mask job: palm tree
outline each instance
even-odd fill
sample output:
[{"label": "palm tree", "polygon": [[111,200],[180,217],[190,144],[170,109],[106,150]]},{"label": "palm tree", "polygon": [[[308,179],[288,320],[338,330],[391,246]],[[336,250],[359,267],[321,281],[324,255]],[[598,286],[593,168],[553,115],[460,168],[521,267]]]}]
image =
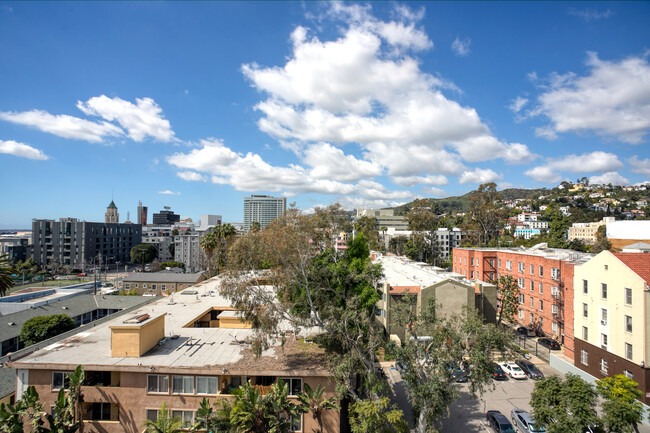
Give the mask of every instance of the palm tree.
[{"label": "palm tree", "polygon": [[219,400],[220,408],[215,411],[206,398],[204,397],[200,404],[200,406],[196,413],[195,423],[191,430],[192,432],[201,431],[207,431],[212,433],[225,432],[229,432],[231,428],[230,423],[230,415],[232,410],[232,406],[229,400],[225,399]]},{"label": "palm tree", "polygon": [[144,426],[145,428],[144,433],[179,433],[183,427],[183,421],[178,417],[172,417],[169,408],[168,410],[164,401],[158,412],[158,416],[156,421],[147,420]]},{"label": "palm tree", "polygon": [[3,256],[0,256],[0,296],[4,296],[13,286],[13,281],[11,278],[12,274],[16,273],[7,254]]},{"label": "palm tree", "polygon": [[248,382],[245,386],[239,388],[233,392],[236,397],[232,408],[230,420],[234,431],[238,433],[265,433],[267,430],[266,425],[267,419],[268,403],[267,399],[269,395],[264,396]]},{"label": "palm tree", "polygon": [[212,267],[212,257],[216,248],[218,244],[218,240],[213,228],[213,230],[207,233],[201,238],[200,243],[201,248],[203,249],[207,258],[208,266],[208,270],[209,276],[213,276]]},{"label": "palm tree", "polygon": [[300,393],[298,396],[301,403],[312,415],[313,419],[317,421],[319,427],[317,431],[319,433],[323,433],[323,424],[322,420],[323,412],[327,410],[339,409],[338,403],[333,399],[323,398],[323,394],[325,389],[320,383],[315,390],[305,383],[304,386],[304,392]]}]

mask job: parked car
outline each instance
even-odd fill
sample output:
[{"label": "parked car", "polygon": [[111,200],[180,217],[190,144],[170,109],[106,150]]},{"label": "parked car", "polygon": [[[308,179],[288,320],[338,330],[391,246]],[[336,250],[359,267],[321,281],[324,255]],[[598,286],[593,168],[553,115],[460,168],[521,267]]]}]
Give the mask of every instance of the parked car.
[{"label": "parked car", "polygon": [[513,363],[500,363],[499,365],[505,373],[509,376],[514,379],[528,379],[525,373],[517,364]]},{"label": "parked car", "polygon": [[78,276],[83,276],[81,277],[86,276],[87,276],[87,273],[83,272],[81,273],[79,273]]},{"label": "parked car", "polygon": [[516,433],[514,427],[507,418],[499,411],[492,410],[486,412],[486,419],[488,423],[495,433]]},{"label": "parked car", "polygon": [[453,380],[458,383],[463,383],[468,381],[469,379],[468,375],[468,371],[464,369],[459,366],[449,362],[446,366],[451,375]]},{"label": "parked car", "polygon": [[534,337],[536,336],[536,332],[532,328],[524,327],[523,326],[516,329],[517,334],[522,335],[528,337]]},{"label": "parked car", "polygon": [[560,344],[555,340],[554,339],[546,338],[541,338],[537,340],[539,344],[548,348],[551,350],[560,350],[561,348]]},{"label": "parked car", "polygon": [[529,378],[536,379],[543,379],[544,375],[534,364],[529,361],[525,360],[518,360],[515,362]]},{"label": "parked car", "polygon": [[400,374],[404,374],[407,368],[402,362],[398,361],[395,362],[395,367]]},{"label": "parked car", "polygon": [[540,425],[536,425],[534,419],[531,414],[521,409],[513,409],[511,412],[511,416],[512,422],[517,428],[520,432],[525,433],[545,433],[546,429]]},{"label": "parked car", "polygon": [[493,364],[493,378],[496,380],[508,380],[508,377],[504,371],[498,364],[494,363]]}]

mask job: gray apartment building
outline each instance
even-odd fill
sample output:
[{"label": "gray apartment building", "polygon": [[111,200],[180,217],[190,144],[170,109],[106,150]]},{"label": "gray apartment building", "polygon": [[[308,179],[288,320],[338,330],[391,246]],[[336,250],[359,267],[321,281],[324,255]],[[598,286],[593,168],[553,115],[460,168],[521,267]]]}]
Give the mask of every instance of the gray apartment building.
[{"label": "gray apartment building", "polygon": [[286,210],[286,197],[275,197],[264,195],[253,195],[244,199],[244,210],[243,214],[244,220],[244,230],[249,232],[252,222],[259,222],[260,228],[263,229],[273,220],[283,215]]},{"label": "gray apartment building", "polygon": [[113,264],[118,262],[125,263],[130,261],[130,249],[142,242],[142,228],[141,224],[91,222],[79,221],[75,218],[62,218],[58,221],[45,219],[33,219],[32,224],[32,243],[29,256],[39,265],[46,265],[50,263],[57,263],[71,266],[78,269],[83,269],[101,254],[104,263]]}]

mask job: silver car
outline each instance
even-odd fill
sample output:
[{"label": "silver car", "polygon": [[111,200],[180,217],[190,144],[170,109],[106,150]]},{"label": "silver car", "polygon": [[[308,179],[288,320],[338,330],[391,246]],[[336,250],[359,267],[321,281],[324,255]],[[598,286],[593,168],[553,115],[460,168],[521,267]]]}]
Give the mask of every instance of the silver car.
[{"label": "silver car", "polygon": [[525,433],[545,433],[546,429],[540,425],[536,425],[534,420],[531,414],[521,409],[513,409],[511,412],[512,423],[520,432]]}]

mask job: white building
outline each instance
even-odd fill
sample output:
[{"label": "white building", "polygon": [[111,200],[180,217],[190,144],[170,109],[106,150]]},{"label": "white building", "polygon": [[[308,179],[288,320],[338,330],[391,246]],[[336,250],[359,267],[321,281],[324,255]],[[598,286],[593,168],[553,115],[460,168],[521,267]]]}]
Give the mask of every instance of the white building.
[{"label": "white building", "polygon": [[263,229],[272,221],[277,218],[282,216],[286,210],[286,197],[275,197],[264,195],[253,195],[244,199],[244,209],[243,213],[244,223],[244,230],[249,231],[252,223],[256,222],[260,224],[260,228]]}]

